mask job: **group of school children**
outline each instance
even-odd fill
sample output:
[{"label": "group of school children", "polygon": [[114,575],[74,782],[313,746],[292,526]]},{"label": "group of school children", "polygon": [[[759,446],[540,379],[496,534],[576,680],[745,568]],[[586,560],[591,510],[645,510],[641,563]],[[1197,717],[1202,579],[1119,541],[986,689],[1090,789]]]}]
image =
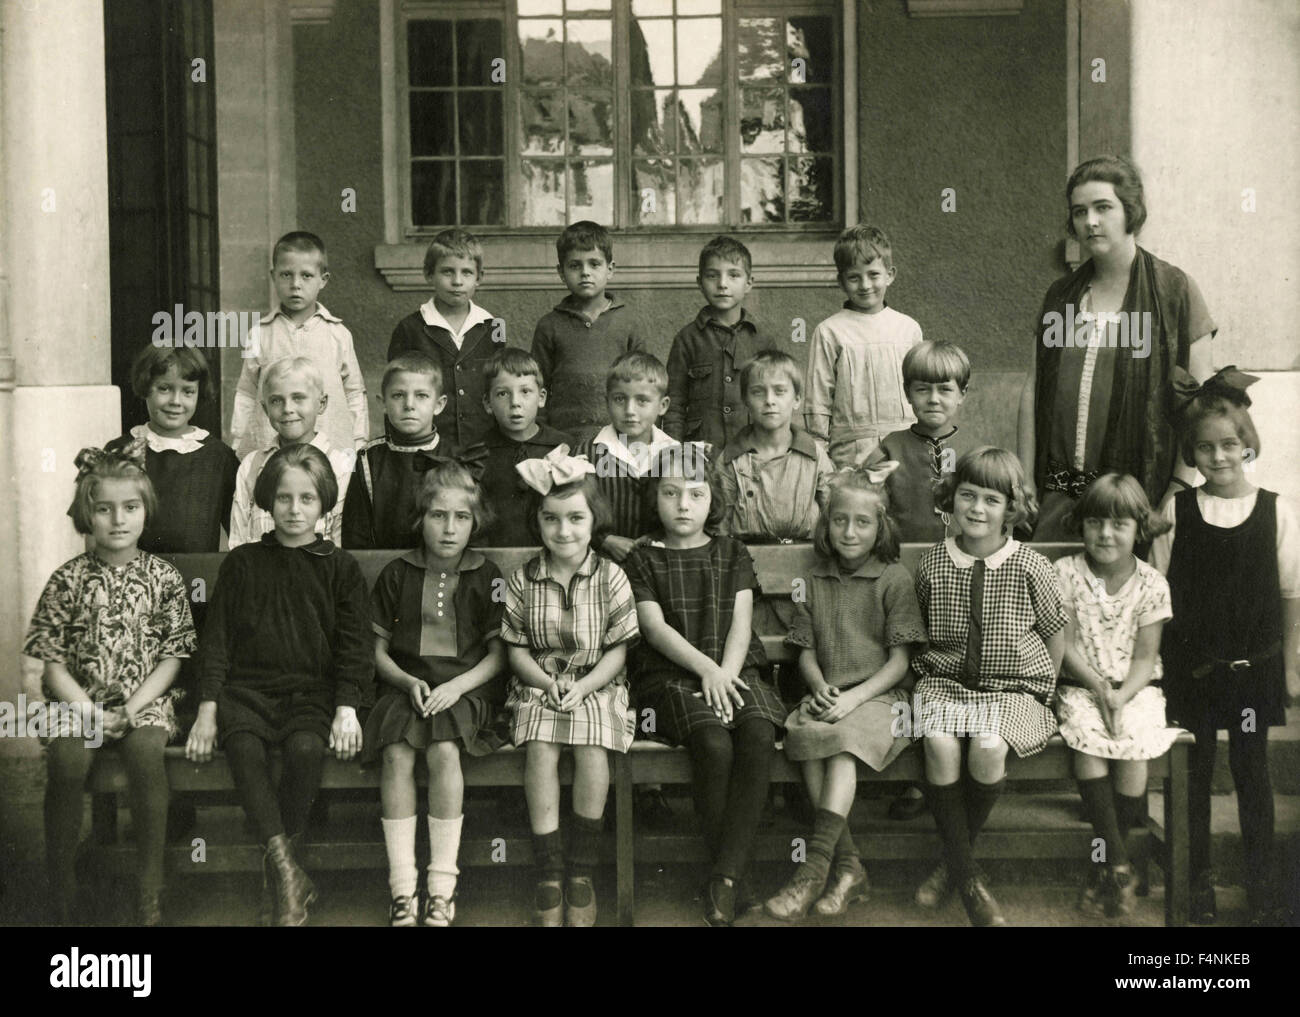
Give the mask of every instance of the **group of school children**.
[{"label": "group of school children", "polygon": [[[537,864],[533,914],[539,926],[591,926],[612,753],[630,750],[638,711],[653,710],[656,736],[690,752],[694,805],[711,860],[703,900],[705,921],[726,927],[751,904],[746,874],[778,744],[801,766],[815,814],[804,860],[762,908],[777,918],[843,914],[869,882],[849,825],[859,763],[884,771],[914,739],[924,738],[925,801],[942,836],[943,859],[915,893],[922,908],[958,894],[975,926],[1006,922],[974,858],[978,836],[1003,789],[1007,750],[1030,757],[1058,731],[1075,754],[1079,789],[1104,851],[1090,862],[1078,906],[1090,915],[1128,915],[1138,888],[1125,837],[1145,820],[1146,762],[1169,749],[1186,703],[1212,697],[1214,723],[1256,761],[1281,708],[1283,689],[1206,685],[1177,653],[1179,620],[1218,612],[1226,625],[1280,612],[1279,583],[1296,585],[1295,522],[1279,503],[1277,549],[1234,545],[1235,507],[1273,495],[1246,482],[1242,449],[1259,449],[1240,375],[1224,371],[1196,390],[1177,417],[1183,459],[1207,478],[1200,496],[1228,513],[1155,511],[1133,477],[1106,473],[1081,494],[1073,515],[1084,551],[1052,563],[1013,535],[1033,519],[1036,503],[1016,455],[980,443],[956,422],[972,373],[967,354],[950,342],[923,341],[918,323],[884,301],[895,275],[889,239],[871,226],[846,229],[833,252],[845,305],[815,328],[805,372],[744,309],[753,269],[744,244],[719,236],[701,250],[698,283],[708,303],[674,338],[666,366],[647,352],[632,312],[606,288],[615,264],[607,231],[583,221],[558,239],[558,269],[570,294],[538,323],[530,352],[498,343],[501,322],[473,300],[483,273],[481,246],[462,229],[439,234],[424,260],[433,297],[395,327],[381,384],[385,434],[369,440],[365,389],[349,330],[317,300],[329,277],[324,244],[307,232],[282,237],[271,256],[279,307],[263,319],[258,354],[244,359],[231,429],[235,450],[189,421],[212,387],[204,357],[189,348],[144,348],[131,379],[150,419],[107,447],[82,452],[70,516],[90,549],[56,569],[41,597],[23,650],[42,661],[49,700],[103,706],[103,738],[122,749],[139,857],[138,922],[161,923],[168,793],[162,749],[176,737],[197,762],[220,746],[265,853],[263,921],[301,926],[318,894],[299,859],[326,752],[379,767],[393,927],[454,923],[464,795],[461,759],[512,743],[525,751],[525,795]],[[52,922],[74,918],[74,858],[92,749],[68,729],[49,737],[45,814]],[[782,618],[763,602],[747,543],[813,541],[818,562]],[[1239,805],[1255,918],[1269,921],[1273,815],[1266,770]],[[207,603],[191,605],[179,572],[156,554],[218,551],[224,529],[230,547]],[[788,704],[770,678],[759,632],[787,631],[807,694]],[[1207,785],[1191,808],[1198,919],[1212,921]],[[417,766],[427,768],[429,866],[416,870]],[[399,548],[370,591],[350,549]],[[541,546],[506,579],[478,547]],[[572,817],[562,823],[558,763],[565,746],[573,751]],[[900,541],[931,543],[913,577],[898,561]],[[1235,721],[1243,704],[1264,707],[1249,734]],[[183,684],[190,685],[187,730],[177,721]],[[270,748],[283,759],[278,785],[271,780]]]}]

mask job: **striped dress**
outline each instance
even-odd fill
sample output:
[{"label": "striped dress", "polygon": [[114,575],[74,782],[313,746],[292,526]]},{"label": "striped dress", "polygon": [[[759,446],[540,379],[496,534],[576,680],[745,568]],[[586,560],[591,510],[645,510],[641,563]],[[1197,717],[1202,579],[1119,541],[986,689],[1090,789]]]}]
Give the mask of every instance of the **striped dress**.
[{"label": "striped dress", "polygon": [[[544,551],[514,571],[507,585],[501,636],[506,645],[526,647],[546,674],[556,676],[562,692],[587,674],[611,647],[635,640],[639,634],[635,604],[628,578],[618,565],[590,551],[565,588],[551,574],[549,555]],[[593,745],[625,753],[632,743],[634,726],[628,712],[627,672],[622,669],[608,685],[589,696],[572,712],[562,713],[548,706],[544,691],[511,678],[506,707],[511,717],[512,738],[516,746],[532,740],[568,745]]]}]

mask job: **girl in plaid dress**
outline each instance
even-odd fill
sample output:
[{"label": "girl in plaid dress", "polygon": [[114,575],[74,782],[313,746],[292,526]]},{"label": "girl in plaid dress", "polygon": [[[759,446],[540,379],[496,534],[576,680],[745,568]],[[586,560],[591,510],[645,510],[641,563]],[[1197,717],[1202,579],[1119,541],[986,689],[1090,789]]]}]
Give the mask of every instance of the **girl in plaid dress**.
[{"label": "girl in plaid dress", "polygon": [[48,775],[44,809],[52,920],[67,925],[76,891],[74,861],[82,824],[85,779],[95,750],[105,742],[119,745],[127,773],[132,819],[136,834],[139,887],[136,923],[149,926],[160,924],[168,788],[163,748],[177,729],[171,688],[183,660],[192,654],[196,639],[182,577],[170,563],[138,549],[138,541],[158,509],[154,488],[145,470],[145,440],[136,438],[121,454],[86,448],[77,457],[76,493],[69,512],[78,533],[90,536],[91,549],[60,566],[47,583],[31,621],[22,652],[44,662],[43,687],[53,719],[44,737]]},{"label": "girl in plaid dress", "polygon": [[1124,840],[1129,829],[1144,824],[1146,813],[1147,760],[1162,756],[1177,737],[1178,728],[1167,727],[1159,650],[1162,628],[1172,615],[1168,583],[1157,570],[1134,556],[1133,548],[1170,529],[1152,510],[1142,486],[1131,476],[1108,472],[1092,483],[1067,518],[1068,526],[1081,532],[1086,551],[1055,562],[1068,619],[1064,674],[1073,682],[1059,685],[1057,708],[1061,736],[1073,751],[1076,779],[1096,836],[1106,847],[1105,857],[1093,860],[1078,903],[1079,910],[1094,916],[1131,914],[1136,902],[1136,880]]},{"label": "girl in plaid dress", "polygon": [[[415,501],[421,546],[389,562],[378,576],[371,598],[376,670],[382,691],[363,733],[362,765],[382,759],[382,825],[389,866],[391,927],[447,927],[454,921],[464,793],[461,752],[483,756],[503,744],[493,726],[504,695],[505,650],[500,638],[502,604],[493,594],[501,575],[496,566],[467,545],[491,520],[469,463],[445,459],[426,472]],[[416,894],[419,880],[415,854],[417,787],[414,770],[418,758],[427,769],[430,858],[425,893]]]},{"label": "girl in plaid dress", "polygon": [[736,882],[744,871],[766,797],[775,742],[787,713],[774,686],[759,673],[768,663],[751,625],[757,581],[752,560],[743,544],[728,536],[714,536],[727,510],[716,475],[696,444],[665,450],[660,456],[647,497],[654,496],[662,537],[636,549],[626,562],[645,642],[635,657],[638,706],[653,710],[656,733],[689,750],[692,761],[695,806],[713,862],[705,897],[705,921],[712,926],[731,926],[736,912]]},{"label": "girl in plaid dress", "polygon": [[[543,459],[526,460],[516,467],[534,493],[528,519],[533,533],[544,551],[513,572],[508,583],[501,632],[513,675],[507,699],[515,744],[526,746],[525,789],[539,873],[535,896],[535,919],[540,926],[593,926],[597,911],[591,876],[598,858],[609,779],[608,750],[627,752],[633,737],[625,675],[626,647],[639,633],[629,580],[618,565],[596,555],[590,546],[593,531],[609,523],[609,506],[596,487],[594,466],[585,458],[571,457],[563,444]],[[559,828],[559,758],[564,745],[574,747],[573,820],[568,853],[568,879]]]},{"label": "girl in plaid dress", "polygon": [[851,900],[866,897],[867,877],[847,822],[857,788],[857,761],[883,771],[912,741],[895,728],[896,704],[906,704],[913,677],[908,665],[914,645],[927,642],[911,576],[898,562],[898,542],[883,481],[898,463],[889,463],[876,470],[850,469],[832,476],[827,507],[816,527],[814,542],[820,558],[809,579],[807,601],[795,603],[795,621],[786,642],[801,648],[798,665],[810,691],[786,720],[785,756],[802,764],[804,779],[817,812],[806,856],[786,886],[763,906],[768,915],[786,920],[803,917],[811,906],[823,917],[843,914]]},{"label": "girl in plaid dress", "polygon": [[[1008,747],[1022,757],[1039,752],[1057,729],[1051,707],[1065,644],[1066,620],[1055,572],[1047,559],[1009,536],[1014,527],[1033,516],[1035,506],[1018,459],[1008,451],[985,446],[965,454],[942,484],[936,503],[953,517],[960,533],[928,550],[916,573],[916,591],[931,643],[912,663],[918,676],[911,711],[912,736],[924,735],[927,797],[943,843],[945,860],[917,890],[917,903],[924,907],[936,907],[952,887],[958,889],[974,926],[1006,924],[973,859],[973,844],[1002,790]],[[963,767],[963,738],[969,739]]]}]

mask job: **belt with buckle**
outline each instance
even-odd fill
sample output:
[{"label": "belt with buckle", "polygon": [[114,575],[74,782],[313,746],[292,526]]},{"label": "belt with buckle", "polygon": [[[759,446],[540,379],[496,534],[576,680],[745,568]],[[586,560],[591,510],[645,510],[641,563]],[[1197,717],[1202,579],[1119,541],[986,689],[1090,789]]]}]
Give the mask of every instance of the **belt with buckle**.
[{"label": "belt with buckle", "polygon": [[1277,642],[1265,650],[1248,659],[1225,660],[1217,658],[1192,670],[1191,674],[1193,678],[1199,679],[1205,677],[1221,666],[1233,673],[1238,674],[1249,670],[1255,665],[1276,656],[1281,651],[1281,643]]}]

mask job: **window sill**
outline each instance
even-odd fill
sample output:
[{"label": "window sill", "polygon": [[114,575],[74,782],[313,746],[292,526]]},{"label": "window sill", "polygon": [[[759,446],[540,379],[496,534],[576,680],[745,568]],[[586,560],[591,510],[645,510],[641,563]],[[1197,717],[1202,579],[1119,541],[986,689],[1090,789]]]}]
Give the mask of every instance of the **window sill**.
[{"label": "window sill", "polygon": [[[700,249],[716,232],[684,234],[618,233],[614,236],[616,273],[613,282],[614,288],[651,289],[695,289]],[[833,246],[839,230],[820,232],[728,232],[748,246],[754,262],[754,281],[766,288],[834,286]],[[479,235],[484,253],[484,285],[493,289],[517,290],[550,289],[557,285],[555,231],[544,234]],[[375,266],[393,291],[429,290],[422,271],[427,242],[412,241],[396,244],[383,244],[375,246]]]}]

